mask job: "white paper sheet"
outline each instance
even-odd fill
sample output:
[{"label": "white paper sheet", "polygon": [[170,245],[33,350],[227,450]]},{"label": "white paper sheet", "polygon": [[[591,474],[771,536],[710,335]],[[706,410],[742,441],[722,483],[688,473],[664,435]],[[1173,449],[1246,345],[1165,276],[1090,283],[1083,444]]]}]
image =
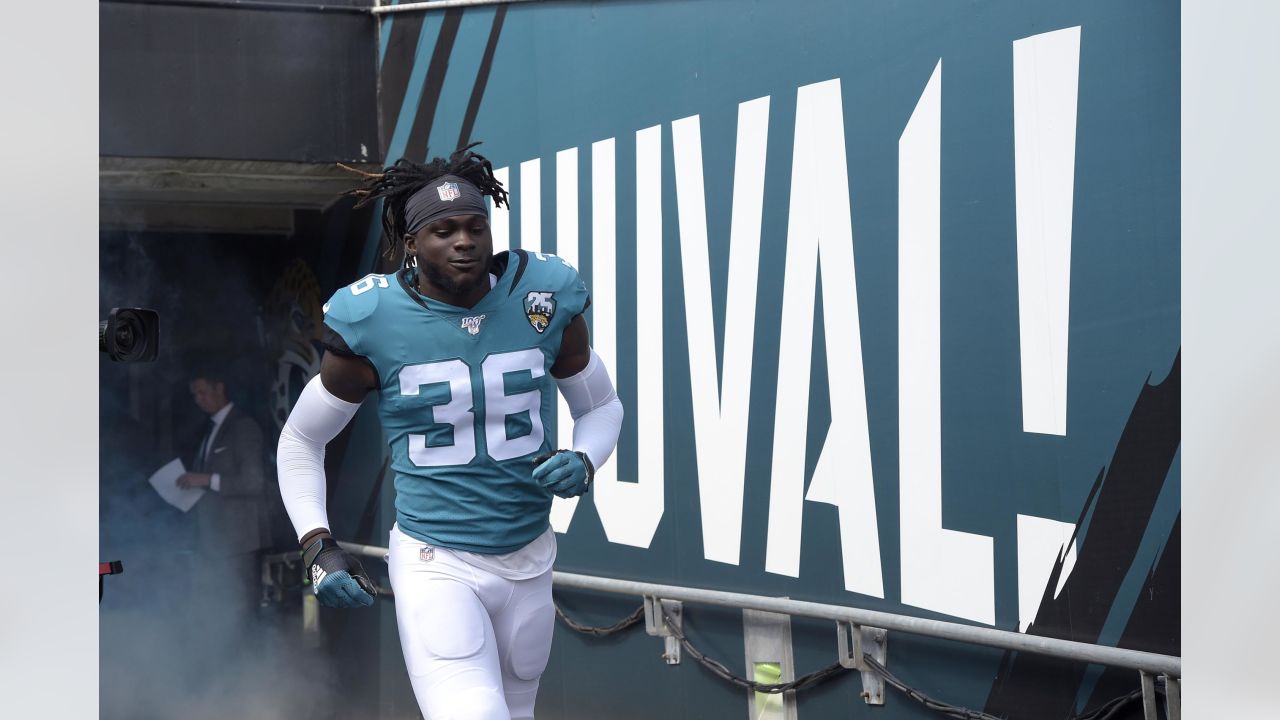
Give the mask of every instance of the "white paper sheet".
[{"label": "white paper sheet", "polygon": [[183,512],[188,512],[207,491],[203,488],[181,488],[176,485],[176,479],[186,472],[184,465],[180,458],[175,458],[155,472],[148,480],[151,485],[164,500]]}]

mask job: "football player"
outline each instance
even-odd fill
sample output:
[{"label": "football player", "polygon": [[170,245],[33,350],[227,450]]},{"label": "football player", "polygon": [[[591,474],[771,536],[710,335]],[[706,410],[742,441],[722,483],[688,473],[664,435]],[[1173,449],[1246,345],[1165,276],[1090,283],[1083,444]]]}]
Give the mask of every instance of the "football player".
[{"label": "football player", "polygon": [[[357,559],[340,548],[329,532],[323,460],[325,446],[346,425],[368,393],[376,392],[394,474],[396,521],[390,531],[388,563],[402,648],[416,698],[425,716],[438,720],[532,718],[539,678],[548,660],[554,620],[551,585],[557,543],[548,521],[553,496],[574,497],[588,491],[596,468],[608,460],[616,445],[624,412],[602,360],[591,349],[584,316],[590,295],[574,267],[554,255],[515,250],[494,255],[485,197],[502,207],[508,196],[486,159],[472,151],[472,145],[424,165],[402,159],[353,190],[362,205],[381,198],[389,252],[403,245],[405,264],[395,275],[370,275],[336,292],[324,307],[327,330],[320,374],[304,388],[281,434],[278,449],[279,484],[319,600],[328,607],[371,606],[377,592]],[[572,449],[555,449],[549,426],[557,386],[574,419]]]}]

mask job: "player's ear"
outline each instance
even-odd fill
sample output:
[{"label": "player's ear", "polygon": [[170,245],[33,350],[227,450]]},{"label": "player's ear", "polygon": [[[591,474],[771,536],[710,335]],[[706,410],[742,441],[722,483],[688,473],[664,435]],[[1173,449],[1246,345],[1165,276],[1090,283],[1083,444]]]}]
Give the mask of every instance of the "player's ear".
[{"label": "player's ear", "polygon": [[410,255],[416,253],[416,242],[414,234],[406,234],[404,237],[405,254]]}]

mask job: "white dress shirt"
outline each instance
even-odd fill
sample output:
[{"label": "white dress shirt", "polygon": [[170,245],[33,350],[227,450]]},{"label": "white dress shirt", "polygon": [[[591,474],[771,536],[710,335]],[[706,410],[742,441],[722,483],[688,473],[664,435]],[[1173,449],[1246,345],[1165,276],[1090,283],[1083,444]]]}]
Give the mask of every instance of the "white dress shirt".
[{"label": "white dress shirt", "polygon": [[[220,429],[227,416],[233,407],[233,403],[229,402],[212,416],[213,427],[205,444],[201,449],[201,458],[206,465],[208,461],[208,457],[212,451],[212,447]],[[219,491],[220,487],[220,474],[215,473],[210,476],[210,483],[209,488],[214,491]]]}]

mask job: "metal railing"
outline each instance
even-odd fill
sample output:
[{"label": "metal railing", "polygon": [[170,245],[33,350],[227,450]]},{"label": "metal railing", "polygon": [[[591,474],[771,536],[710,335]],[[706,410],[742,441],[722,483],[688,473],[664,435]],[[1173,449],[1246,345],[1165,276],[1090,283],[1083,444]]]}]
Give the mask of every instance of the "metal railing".
[{"label": "metal railing", "polygon": [[[669,650],[676,640],[664,627],[663,601],[688,602],[834,621],[837,625],[841,664],[864,672],[864,679],[873,672],[863,661],[863,648],[872,636],[882,643],[885,631],[894,631],[1075,661],[1136,670],[1140,673],[1145,718],[1156,719],[1156,677],[1164,677],[1166,713],[1169,720],[1180,720],[1180,681],[1182,673],[1180,657],[1073,641],[852,607],[798,600],[553,571],[553,587],[642,597],[645,602],[647,626],[650,634],[665,637]],[[342,547],[355,555],[386,560],[387,548],[340,541]],[[296,558],[295,553],[264,558],[264,563],[273,559]]]},{"label": "metal railing", "polygon": [[[643,597],[650,597],[756,610],[842,622],[1024,652],[1028,652],[1077,661],[1127,668],[1177,678],[1181,678],[1181,657],[1172,656],[1052,638],[878,611],[798,600],[642,582],[553,571],[553,586]],[[354,554],[367,557],[385,558],[387,548],[342,542],[341,546]]]}]

